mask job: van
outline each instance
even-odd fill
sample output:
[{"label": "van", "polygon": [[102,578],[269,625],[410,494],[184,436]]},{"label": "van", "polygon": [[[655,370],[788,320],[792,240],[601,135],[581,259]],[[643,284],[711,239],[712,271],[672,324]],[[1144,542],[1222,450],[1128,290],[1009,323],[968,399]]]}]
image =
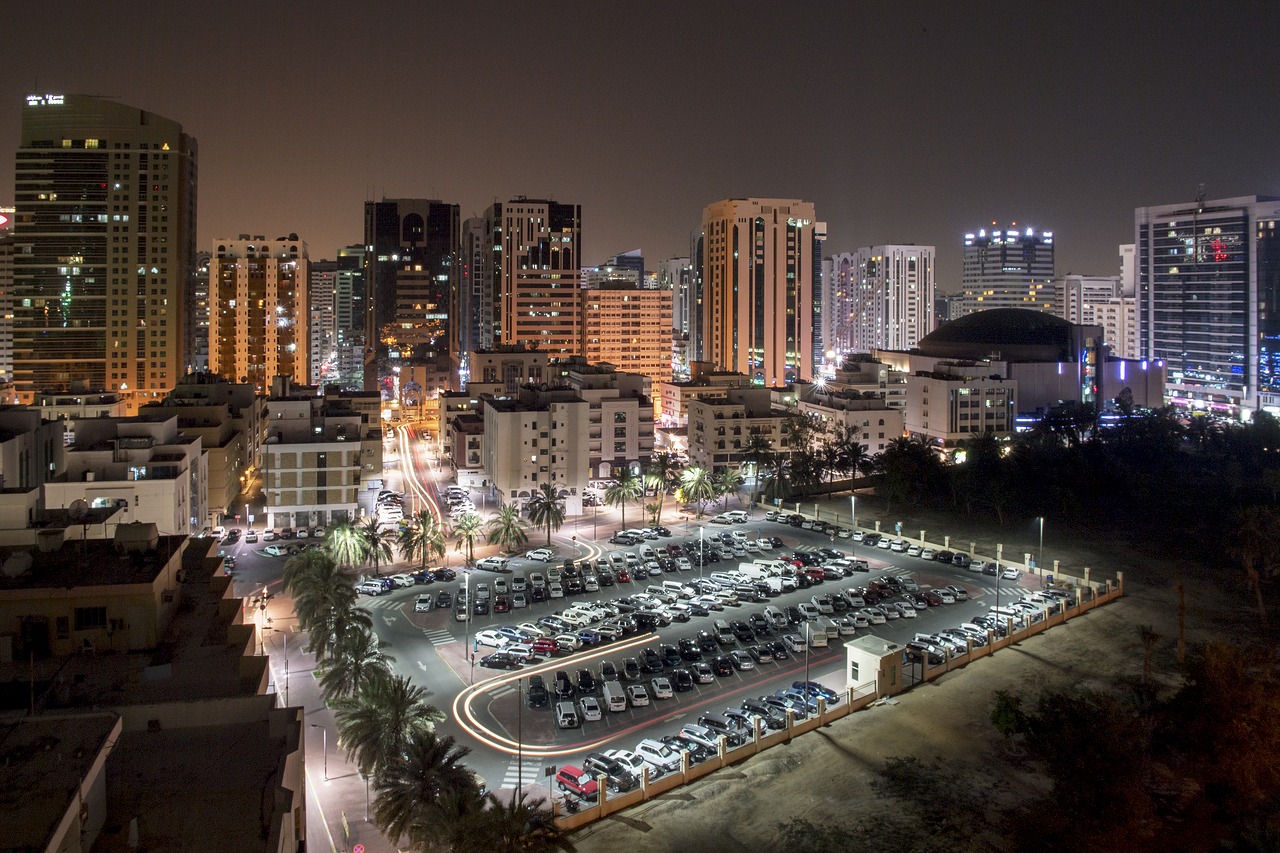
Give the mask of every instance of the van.
[{"label": "van", "polygon": [[730,646],[735,644],[736,639],[727,621],[723,619],[716,619],[713,623],[713,628],[718,642],[723,646]]},{"label": "van", "polygon": [[578,728],[580,724],[578,712],[574,703],[570,701],[563,701],[557,703],[555,707],[557,724],[560,729]]},{"label": "van", "polygon": [[608,559],[609,563],[615,570],[627,567],[627,561],[624,553],[619,551],[615,551],[608,554]]},{"label": "van", "polygon": [[638,550],[641,558],[645,560],[657,560],[658,556],[652,547],[647,544],[642,544]]},{"label": "van", "polygon": [[606,708],[611,712],[621,712],[627,710],[627,702],[625,693],[621,684],[615,681],[605,681],[603,687],[603,695]]},{"label": "van", "polygon": [[826,630],[817,626],[816,621],[814,626],[810,628],[809,635],[809,648],[827,647],[829,643],[828,635]]},{"label": "van", "polygon": [[838,626],[833,619],[825,616],[821,616],[814,622],[813,631],[816,633],[825,633],[828,639],[834,639],[838,638],[839,634]]},{"label": "van", "polygon": [[745,563],[739,563],[738,569],[738,573],[751,581],[763,579],[769,575],[769,569],[765,566],[755,563]]},{"label": "van", "polygon": [[763,612],[765,617],[769,619],[776,628],[784,628],[788,625],[788,621],[781,609],[773,605],[769,605],[764,608]]}]

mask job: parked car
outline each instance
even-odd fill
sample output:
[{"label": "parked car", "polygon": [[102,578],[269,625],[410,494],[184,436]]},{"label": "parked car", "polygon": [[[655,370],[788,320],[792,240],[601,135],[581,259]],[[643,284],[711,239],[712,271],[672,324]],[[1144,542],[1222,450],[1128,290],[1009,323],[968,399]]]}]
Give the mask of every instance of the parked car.
[{"label": "parked car", "polygon": [[541,548],[528,551],[525,556],[529,559],[549,563],[555,560],[555,556],[552,550],[545,548]]},{"label": "parked car", "polygon": [[594,776],[581,768],[571,765],[564,765],[557,771],[555,779],[559,791],[566,793],[571,793],[581,798],[595,797],[598,792],[598,784]]}]

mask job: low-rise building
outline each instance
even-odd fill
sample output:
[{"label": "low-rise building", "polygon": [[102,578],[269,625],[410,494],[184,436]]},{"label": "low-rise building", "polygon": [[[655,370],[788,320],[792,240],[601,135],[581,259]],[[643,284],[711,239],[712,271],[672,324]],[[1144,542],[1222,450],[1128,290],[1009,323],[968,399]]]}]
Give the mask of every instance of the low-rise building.
[{"label": "low-rise building", "polygon": [[120,522],[154,522],[162,535],[188,534],[200,530],[208,516],[208,457],[199,437],[180,432],[178,411],[161,409],[126,418],[97,418],[78,422],[76,442],[65,449],[66,470],[44,484],[44,507],[69,507],[81,499],[90,507],[120,507]]},{"label": "low-rise building", "polygon": [[690,365],[690,379],[682,381],[664,381],[658,384],[660,400],[657,417],[662,428],[686,427],[689,421],[688,414],[690,402],[699,398],[720,396],[726,388],[751,385],[750,380],[745,374],[729,371],[717,371],[711,363],[694,361]]},{"label": "low-rise building", "polygon": [[77,390],[69,392],[36,393],[32,405],[39,410],[43,419],[63,421],[65,426],[64,441],[68,444],[74,443],[76,432],[76,423],[82,420],[103,417],[122,417],[126,415],[126,402],[121,394],[108,391]]},{"label": "low-rise building", "polygon": [[904,411],[902,407],[889,405],[885,399],[874,392],[837,391],[807,383],[796,383],[797,402],[796,411],[830,425],[840,425],[857,441],[863,445],[868,455],[873,456],[884,451],[893,440],[904,436]]},{"label": "low-rise building", "polygon": [[698,398],[689,402],[688,455],[690,463],[708,470],[736,468],[744,462],[744,455],[754,436],[761,436],[775,453],[789,453],[786,425],[791,413],[773,407],[776,389],[754,386],[722,388],[720,396]]},{"label": "low-rise building", "polygon": [[[382,481],[382,430],[369,398],[378,396],[362,393],[321,398],[311,388],[297,389],[286,383],[274,386],[277,393],[268,400],[269,419],[262,463],[268,527],[308,527],[355,519],[360,515],[359,492],[380,488]],[[352,406],[360,405],[367,410],[359,412]]]}]

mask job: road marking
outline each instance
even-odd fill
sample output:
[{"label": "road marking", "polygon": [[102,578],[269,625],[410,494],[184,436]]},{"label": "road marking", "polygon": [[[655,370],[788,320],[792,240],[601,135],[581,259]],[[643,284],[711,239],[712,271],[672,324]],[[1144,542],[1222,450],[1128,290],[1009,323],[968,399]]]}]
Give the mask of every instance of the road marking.
[{"label": "road marking", "polygon": [[387,626],[391,626],[393,624],[398,621],[398,617],[394,615],[385,615],[381,617]]},{"label": "road marking", "polygon": [[459,642],[453,635],[446,631],[442,630],[430,630],[424,629],[423,634],[435,647],[439,647],[453,643]]},{"label": "road marking", "polygon": [[490,692],[491,697],[498,698],[515,692],[516,688],[510,685],[505,685],[507,686],[500,687]]},{"label": "road marking", "polygon": [[500,788],[515,788],[522,784],[526,786],[544,780],[543,774],[545,765],[543,758],[526,758],[522,761],[512,760],[508,763]]},{"label": "road marking", "polygon": [[426,672],[427,668],[425,664],[420,660],[415,662],[421,671]]}]

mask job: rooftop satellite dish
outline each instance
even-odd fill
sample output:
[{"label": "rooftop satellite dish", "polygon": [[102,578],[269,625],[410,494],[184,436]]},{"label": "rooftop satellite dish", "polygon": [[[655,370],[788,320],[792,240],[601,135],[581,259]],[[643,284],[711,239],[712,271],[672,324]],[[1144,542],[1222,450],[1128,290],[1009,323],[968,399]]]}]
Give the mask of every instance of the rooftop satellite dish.
[{"label": "rooftop satellite dish", "polygon": [[0,568],[0,573],[3,573],[6,577],[15,578],[30,570],[32,566],[33,560],[30,553],[24,551],[15,553],[6,560]]},{"label": "rooftop satellite dish", "polygon": [[82,522],[88,515],[89,508],[87,502],[83,499],[75,499],[69,506],[67,512],[71,521],[78,523]]}]

